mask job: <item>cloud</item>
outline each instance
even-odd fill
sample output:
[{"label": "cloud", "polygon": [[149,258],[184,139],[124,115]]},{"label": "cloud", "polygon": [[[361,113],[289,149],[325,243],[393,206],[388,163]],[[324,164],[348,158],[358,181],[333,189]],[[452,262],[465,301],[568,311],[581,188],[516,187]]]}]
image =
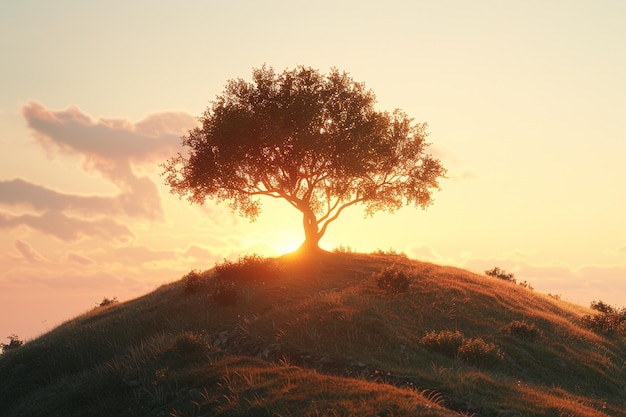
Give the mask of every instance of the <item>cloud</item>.
[{"label": "cloud", "polygon": [[141,217],[151,220],[161,219],[163,215],[162,205],[155,183],[147,177],[138,177],[133,170],[134,165],[154,164],[174,155],[180,148],[180,136],[198,123],[191,115],[180,112],[159,113],[151,115],[136,123],[123,119],[101,119],[95,120],[75,107],[59,111],[53,111],[36,102],[30,102],[22,108],[22,113],[28,125],[36,134],[37,141],[50,152],[58,151],[81,155],[84,161],[83,169],[99,173],[103,178],[117,186],[121,192],[116,198],[92,196],[74,196],[54,191],[20,180],[3,183],[3,187],[13,189],[13,200],[17,193],[31,205],[56,204],[61,209],[66,209],[71,207],[93,209],[95,204],[102,204],[103,209],[113,210],[113,214],[121,213],[134,217]]},{"label": "cloud", "polygon": [[29,288],[33,290],[37,287],[43,287],[52,291],[63,290],[67,291],[88,290],[91,292],[104,292],[103,296],[110,291],[128,290],[131,291],[138,288],[146,289],[146,282],[141,282],[141,278],[132,274],[124,274],[99,270],[87,272],[83,270],[59,270],[55,269],[51,270],[47,270],[39,268],[23,268],[14,270],[4,275],[0,283],[0,287],[17,288],[15,287]]},{"label": "cloud", "polygon": [[80,195],[63,193],[22,179],[0,180],[0,205],[11,206],[25,206],[38,211],[60,211],[76,213],[83,215],[96,215],[123,216],[153,220],[159,219],[162,215],[160,201],[156,187],[151,181],[145,178],[134,179],[132,186],[127,190],[115,196]]},{"label": "cloud", "polygon": [[430,246],[426,244],[421,243],[410,245],[406,251],[408,256],[413,259],[419,259],[423,261],[438,263],[443,263],[445,260],[443,256]]},{"label": "cloud", "polygon": [[21,215],[12,215],[4,212],[0,212],[0,229],[11,229],[22,225],[65,241],[75,241],[85,236],[98,237],[120,243],[128,243],[134,239],[134,235],[128,227],[108,218],[101,218],[93,220],[86,220],[69,217],[59,212],[46,212],[40,215],[25,214]]},{"label": "cloud", "polygon": [[136,245],[138,246],[133,246],[113,248],[106,251],[102,251],[91,256],[100,262],[125,264],[135,266],[173,259],[177,258],[177,254],[175,251],[167,250],[155,250],[143,245]]},{"label": "cloud", "polygon": [[14,243],[14,247],[15,247],[18,253],[17,255],[8,255],[15,259],[24,260],[30,263],[39,263],[48,260],[38,252],[32,248],[29,244],[21,240],[17,239]]},{"label": "cloud", "polygon": [[182,254],[183,257],[188,258],[192,258],[198,261],[212,260],[218,256],[211,251],[205,248],[201,247],[197,245],[192,245],[186,249]]},{"label": "cloud", "polygon": [[120,265],[148,268],[161,267],[171,267],[184,265],[184,268],[206,268],[211,266],[223,257],[207,249],[197,245],[192,245],[185,249],[176,248],[171,250],[156,250],[144,245],[135,245],[131,246],[111,248],[105,251],[101,250],[95,251],[89,254],[89,258],[94,260],[97,264]]},{"label": "cloud", "polygon": [[40,211],[45,210],[51,210],[55,211],[70,210],[83,213],[106,212],[116,214],[123,212],[113,198],[98,196],[85,196],[68,194],[60,192],[17,178],[18,179],[0,181],[0,203],[6,205],[24,205]]},{"label": "cloud", "polygon": [[95,264],[94,260],[74,252],[68,252],[65,258],[70,262],[75,263],[79,265],[86,266]]},{"label": "cloud", "polygon": [[149,177],[136,175],[133,168],[144,165],[153,166],[180,150],[180,136],[198,123],[191,115],[180,112],[165,112],[150,115],[136,123],[123,119],[95,119],[75,107],[57,111],[50,110],[35,101],[22,107],[22,114],[30,128],[34,131],[37,142],[51,153],[60,152],[83,156],[83,170],[99,173],[105,180],[115,185],[120,191],[114,195],[79,195],[56,190],[19,178],[0,180],[0,206],[7,206],[30,209],[37,214],[30,212],[17,215],[0,212],[0,228],[14,228],[22,225],[65,241],[74,241],[83,237],[90,236],[113,239],[118,242],[126,242],[133,239],[133,234],[128,227],[120,222],[127,218],[155,221],[163,219],[164,214],[161,199],[156,185]]},{"label": "cloud", "polygon": [[137,245],[131,244],[103,249],[101,248],[83,251],[68,251],[62,258],[62,262],[56,265],[62,266],[67,262],[86,267],[96,265],[100,268],[110,270],[129,267],[136,271],[140,269],[146,269],[163,268],[177,271],[176,276],[184,269],[200,268],[204,269],[212,266],[217,261],[223,258],[223,254],[219,255],[207,249],[197,245],[192,245],[184,249],[178,248],[167,250],[154,249],[144,245]]},{"label": "cloud", "polygon": [[74,106],[62,111],[52,111],[37,102],[30,102],[22,108],[22,113],[30,128],[39,133],[38,139],[47,146],[52,146],[71,153],[76,153],[91,158],[138,163],[152,162],[170,156],[180,149],[180,136],[198,123],[192,115],[180,112],[159,113],[151,115],[136,124],[124,119],[103,119],[95,120]]}]

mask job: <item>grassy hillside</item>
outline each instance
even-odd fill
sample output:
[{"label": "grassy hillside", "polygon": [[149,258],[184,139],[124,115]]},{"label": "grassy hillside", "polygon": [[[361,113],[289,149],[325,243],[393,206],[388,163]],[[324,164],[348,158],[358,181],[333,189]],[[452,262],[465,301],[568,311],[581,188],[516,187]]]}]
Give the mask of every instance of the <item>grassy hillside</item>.
[{"label": "grassy hillside", "polygon": [[[226,280],[228,268],[191,275],[135,300],[99,307],[0,357],[0,415],[5,416],[404,416],[626,416],[626,341],[623,335],[590,331],[581,318],[591,310],[554,299],[506,281],[453,268],[409,260],[402,256],[335,253],[304,260],[286,256],[276,261],[282,272],[260,270]],[[382,290],[373,274],[391,265],[411,277],[409,288],[396,294]]]}]

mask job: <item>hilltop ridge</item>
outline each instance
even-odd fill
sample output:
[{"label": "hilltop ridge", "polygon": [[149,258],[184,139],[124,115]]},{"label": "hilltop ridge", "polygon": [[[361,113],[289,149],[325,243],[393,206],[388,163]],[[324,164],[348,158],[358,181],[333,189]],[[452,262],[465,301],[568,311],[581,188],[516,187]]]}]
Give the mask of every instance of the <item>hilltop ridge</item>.
[{"label": "hilltop ridge", "polygon": [[[121,416],[290,416],[322,415],[531,416],[620,416],[626,411],[626,340],[623,335],[593,332],[582,319],[593,311],[505,281],[455,268],[417,261],[395,254],[328,253],[308,258],[284,256],[269,263],[257,263],[242,276],[223,279],[227,265],[202,272],[194,271],[185,277],[134,300],[102,306],[65,323],[0,359],[0,416],[116,415]],[[409,278],[409,285],[404,291],[387,291],[377,283],[376,274],[390,267]]]}]

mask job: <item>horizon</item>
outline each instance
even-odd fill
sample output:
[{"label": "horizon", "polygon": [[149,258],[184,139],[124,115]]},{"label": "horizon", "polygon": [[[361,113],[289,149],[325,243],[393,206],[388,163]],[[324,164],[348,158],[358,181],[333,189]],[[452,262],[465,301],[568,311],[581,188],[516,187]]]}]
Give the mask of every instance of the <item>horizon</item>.
[{"label": "horizon", "polygon": [[430,150],[449,172],[425,212],[411,207],[365,219],[360,205],[348,209],[331,225],[319,244],[328,251],[341,246],[363,253],[394,250],[413,259],[466,269],[481,274],[495,265],[530,283],[536,292],[551,293],[585,307],[597,299],[620,308],[626,304],[626,163],[626,129],[622,114],[626,106],[626,26],[626,4],[617,1],[504,4],[493,0],[470,5],[463,2],[362,2],[295,4],[276,1],[264,5],[249,1],[233,3],[157,2],[140,1],[128,4],[18,2],[6,6],[0,20],[5,37],[0,38],[5,64],[1,71],[0,128],[0,228],[4,237],[0,242],[0,303],[8,313],[0,317],[0,343],[13,333],[27,341],[94,307],[105,297],[126,301],[180,278],[192,269],[210,269],[218,262],[254,252],[271,257],[296,249],[304,238],[299,213],[283,201],[262,200],[263,210],[255,224],[230,211],[227,204],[194,206],[169,193],[157,166],[180,150],[180,140],[231,78],[251,79],[252,70],[266,64],[278,71],[304,64],[325,73],[335,66],[376,93],[378,110],[392,111],[397,107],[419,122],[428,123]]}]

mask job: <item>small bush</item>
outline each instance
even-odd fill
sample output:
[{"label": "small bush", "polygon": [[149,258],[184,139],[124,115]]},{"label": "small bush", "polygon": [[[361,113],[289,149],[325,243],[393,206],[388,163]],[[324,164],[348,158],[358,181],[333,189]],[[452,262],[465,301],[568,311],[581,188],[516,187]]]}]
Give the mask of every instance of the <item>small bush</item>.
[{"label": "small bush", "polygon": [[534,288],[530,283],[525,280],[525,281],[519,283],[519,285],[532,291]]},{"label": "small bush", "polygon": [[513,273],[508,273],[498,267],[494,267],[494,268],[490,270],[486,270],[485,273],[486,275],[504,280],[509,282],[516,283],[516,280]]},{"label": "small bush", "polygon": [[275,260],[266,258],[256,254],[240,257],[236,262],[225,260],[220,264],[216,264],[215,268],[215,272],[218,278],[224,281],[228,281],[237,283],[248,282],[264,282],[269,281],[278,277],[285,271]]},{"label": "small bush", "polygon": [[[604,314],[609,315],[618,315],[620,314],[620,310],[612,306],[607,304],[602,301],[592,301],[590,305],[590,308]],[[624,309],[622,309],[621,313],[624,313]]]},{"label": "small bush", "polygon": [[378,249],[371,253],[375,255],[386,256],[394,256],[398,257],[407,258],[407,255],[403,252],[397,252],[395,249],[391,248],[388,250],[383,250],[379,248],[380,249]]},{"label": "small bush", "polygon": [[104,307],[118,303],[117,297],[107,298],[109,297],[104,297],[102,301],[99,304],[97,303],[99,307]]},{"label": "small bush", "polygon": [[450,357],[454,357],[462,344],[464,339],[463,333],[456,331],[454,332],[446,330],[437,332],[435,331],[427,332],[420,342],[424,346],[432,350],[443,354]]},{"label": "small bush", "polygon": [[503,355],[494,344],[485,342],[485,341],[479,338],[469,339],[463,341],[463,342],[457,351],[457,358],[463,362],[476,367],[485,367],[494,365],[502,359]]},{"label": "small bush", "polygon": [[523,321],[516,320],[508,324],[500,330],[505,334],[516,337],[522,340],[526,340],[532,342],[536,342],[541,336],[542,338],[543,333],[540,329],[536,328],[534,324],[529,324]]},{"label": "small bush", "polygon": [[199,292],[201,285],[202,281],[202,277],[201,273],[197,270],[193,269],[183,277],[184,285],[184,292],[188,294],[193,294]]},{"label": "small bush", "polygon": [[13,334],[7,337],[10,341],[9,344],[0,343],[0,345],[2,348],[2,352],[5,353],[16,350],[22,346],[24,342],[20,340],[18,336],[15,334]]},{"label": "small bush", "polygon": [[341,244],[333,250],[334,253],[345,254],[350,254],[355,253],[353,249],[349,246],[345,246]]},{"label": "small bush", "polygon": [[394,265],[384,269],[378,273],[374,273],[373,276],[376,280],[378,287],[386,293],[394,295],[403,293],[407,291],[410,283],[410,279],[407,273]]},{"label": "small bush", "polygon": [[218,304],[226,306],[236,304],[239,296],[239,291],[236,285],[233,281],[229,281],[219,280],[218,285],[213,294],[213,298]]},{"label": "small bush", "polygon": [[185,332],[177,337],[173,350],[182,357],[188,360],[203,359],[210,349],[208,344],[203,339],[203,335],[189,332]]},{"label": "small bush", "polygon": [[596,314],[590,314],[582,317],[582,321],[585,326],[597,332],[601,332],[611,334],[617,333],[626,334],[626,308],[619,309],[600,301],[592,301],[590,308],[599,312]]}]

